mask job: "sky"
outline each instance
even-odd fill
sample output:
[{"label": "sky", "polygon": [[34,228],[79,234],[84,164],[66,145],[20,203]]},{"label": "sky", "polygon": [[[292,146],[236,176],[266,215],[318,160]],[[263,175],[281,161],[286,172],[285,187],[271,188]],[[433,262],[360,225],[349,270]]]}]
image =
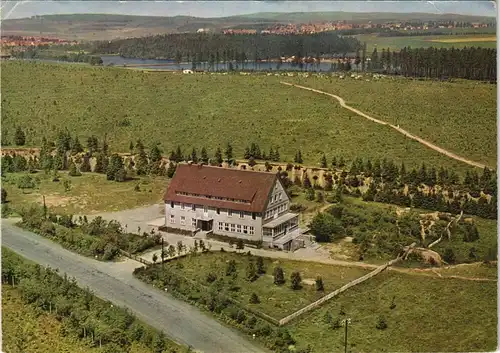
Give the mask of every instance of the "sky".
[{"label": "sky", "polygon": [[434,13],[451,13],[468,15],[491,16],[496,16],[497,11],[494,2],[488,1],[2,1],[1,12],[1,19],[30,17],[36,15],[59,14],[92,13],[121,14],[151,16],[173,16],[182,15],[200,17],[221,17],[262,12],[301,12],[322,11],[367,12],[390,12],[407,13],[411,12]]}]

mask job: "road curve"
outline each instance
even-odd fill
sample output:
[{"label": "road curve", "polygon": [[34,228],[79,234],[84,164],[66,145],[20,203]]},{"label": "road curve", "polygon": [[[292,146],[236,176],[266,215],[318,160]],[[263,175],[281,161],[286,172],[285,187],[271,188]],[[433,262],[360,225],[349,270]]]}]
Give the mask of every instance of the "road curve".
[{"label": "road curve", "polygon": [[390,127],[407,137],[412,139],[448,157],[470,165],[476,167],[483,169],[486,165],[473,161],[457,155],[438,146],[433,144],[429,141],[425,140],[420,137],[410,133],[402,128],[372,117],[350,106],[345,103],[344,99],[336,95],[312,88],[299,85],[293,84],[286,82],[279,82],[282,84],[299,88],[317,93],[323,94],[335,98],[339,102],[342,107],[347,109],[365,118],[378,124],[385,125]]},{"label": "road curve", "polygon": [[202,313],[198,309],[157,290],[133,277],[132,270],[140,264],[129,259],[124,263],[109,263],[99,262],[73,253],[63,248],[58,244],[31,232],[23,230],[13,225],[11,220],[2,219],[1,228],[1,244],[14,251],[24,257],[45,266],[58,269],[61,273],[66,272],[68,276],[75,278],[80,286],[90,288],[97,296],[129,309],[139,318],[150,325],[162,331],[174,340],[185,345],[191,345],[195,350],[208,353],[232,352],[237,353],[259,353],[268,351],[250,342],[242,335]]}]

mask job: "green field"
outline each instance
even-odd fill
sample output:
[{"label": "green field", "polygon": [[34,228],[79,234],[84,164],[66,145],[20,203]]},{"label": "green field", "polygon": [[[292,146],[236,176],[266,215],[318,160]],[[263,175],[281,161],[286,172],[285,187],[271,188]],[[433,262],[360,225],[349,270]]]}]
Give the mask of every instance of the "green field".
[{"label": "green field", "polygon": [[[304,348],[309,344],[315,353],[337,352],[343,349],[344,330],[331,327],[337,317],[341,320],[348,317],[352,319],[349,331],[349,352],[438,351],[454,352],[465,351],[489,351],[496,346],[496,327],[497,321],[496,282],[477,282],[468,280],[432,277],[415,273],[396,273],[391,271],[382,273],[372,279],[348,290],[319,308],[303,315],[285,326],[295,339],[297,348]],[[314,291],[314,285],[303,283],[303,289],[291,290],[289,276],[291,271],[299,271],[303,280],[321,275],[325,284],[325,293],[332,291],[366,272],[360,269],[285,260],[273,263],[265,259],[266,273],[254,282],[245,281],[246,268],[250,257],[244,254],[226,253],[208,253],[183,258],[168,263],[164,278],[180,274],[208,288],[199,293],[191,286],[183,286],[182,292],[185,296],[199,301],[206,293],[218,293],[233,296],[244,305],[277,318],[302,307],[321,295]],[[482,264],[467,269],[455,268],[443,272],[443,276],[458,274],[470,277],[497,278],[492,274],[496,267],[487,268]],[[278,263],[284,268],[287,281],[283,286],[276,286],[269,275]],[[237,279],[232,281],[231,276],[225,276],[225,269],[230,258],[237,262]],[[160,264],[145,271],[140,277],[162,278]],[[375,327],[380,316],[384,317],[388,326],[384,331]],[[248,304],[250,293],[256,293],[260,300],[260,304]],[[209,272],[215,274],[217,279],[209,284],[206,279]],[[329,325],[325,320],[326,311],[334,319]],[[172,290],[176,289],[172,283],[166,285]],[[395,308],[389,308],[394,297]],[[230,288],[235,286],[239,289],[232,292]],[[339,314],[342,307],[346,315]],[[161,280],[154,282],[161,286]]]},{"label": "green field", "polygon": [[[9,173],[2,181],[2,188],[6,189],[9,208],[16,209],[36,203],[42,206],[44,194],[46,203],[52,212],[64,214],[90,214],[98,212],[104,212],[115,211],[158,203],[162,198],[167,185],[167,178],[141,178],[135,181],[119,182],[106,180],[106,174],[84,173],[79,177],[69,177],[66,172],[60,172],[61,180],[53,183],[52,178],[47,176],[42,172],[31,175],[33,179],[39,178],[36,189],[21,190],[17,186],[17,180],[25,173]],[[65,179],[71,180],[71,189],[66,192],[63,184]],[[133,190],[138,183],[140,191]]]},{"label": "green field", "polygon": [[[344,337],[343,328],[334,330],[324,320],[327,310],[334,319],[348,317],[352,320],[349,330],[348,348],[350,352],[457,352],[494,351],[497,344],[497,282],[478,282],[449,279],[437,279],[384,272],[372,279],[347,291],[318,310],[314,311],[291,324],[289,329],[296,340],[312,346],[315,353],[343,351]],[[384,317],[388,326],[385,330],[379,330],[375,327],[380,316]],[[344,306],[345,316],[339,315],[340,306]],[[396,305],[395,309],[389,309],[393,298]]]},{"label": "green field", "polygon": [[[253,282],[249,282],[246,278],[246,271],[249,261],[255,262],[255,258],[233,253],[219,253],[215,252],[181,259],[168,264],[167,271],[176,272],[207,287],[211,286],[207,281],[208,274],[212,273],[224,282],[223,288],[227,290],[234,285],[240,287],[238,291],[232,292],[232,297],[240,302],[279,320],[322,297],[325,293],[316,291],[315,286],[315,278],[320,275],[323,279],[326,294],[369,272],[361,268],[339,267],[332,272],[332,268],[318,263],[298,261],[282,260],[276,261],[264,257],[264,266],[267,272]],[[294,290],[290,288],[290,274],[295,271],[300,271],[303,282],[301,290]],[[273,282],[273,271],[276,266],[282,267],[286,281],[284,285],[277,286]],[[232,276],[225,276],[227,262],[235,259],[238,276],[233,282]],[[249,300],[252,293],[256,294],[261,301],[257,304],[249,304]],[[183,266],[178,266],[179,261]]]},{"label": "green field", "polygon": [[[362,81],[351,79],[342,80],[337,78],[327,79],[312,77],[308,78],[297,78],[289,81],[341,96],[350,105],[376,118],[396,125],[458,155],[483,163],[495,168],[497,160],[496,109],[497,100],[496,85],[468,81],[446,82],[416,81],[399,78],[393,79],[389,77],[380,80]],[[289,90],[301,90],[296,87]],[[422,158],[427,164],[431,162]],[[324,100],[331,100],[325,96]],[[333,105],[339,104],[334,101]]]},{"label": "green field", "polygon": [[[351,160],[357,156],[368,158],[389,158],[398,163],[404,161],[407,166],[419,166],[424,159],[428,165],[443,166],[463,171],[469,167],[433,151],[385,127],[376,125],[340,107],[324,96],[280,85],[278,77],[227,75],[184,75],[161,72],[149,73],[112,68],[94,68],[82,65],[15,62],[2,63],[3,107],[2,111],[3,137],[12,143],[14,130],[17,125],[23,126],[27,134],[27,144],[39,147],[43,134],[53,138],[57,130],[67,128],[73,134],[78,134],[83,142],[92,133],[102,138],[106,131],[112,151],[128,151],[129,142],[141,138],[147,147],[159,141],[166,154],[180,144],[187,154],[195,146],[199,151],[204,145],[211,155],[219,144],[223,149],[228,140],[232,142],[235,155],[241,157],[246,146],[255,141],[264,150],[277,146],[284,161],[292,161],[297,149],[302,149],[305,163],[318,165],[321,154],[325,151],[329,159],[335,155]],[[478,129],[477,120],[490,124],[494,89],[487,90],[473,83],[456,85],[451,89],[437,88],[431,95],[443,104],[437,108],[427,107],[428,115],[424,115],[417,121],[431,130],[442,125],[444,116],[480,111],[484,114],[468,121],[468,125],[464,124],[465,133],[470,134],[470,128]],[[400,83],[386,83],[384,91],[373,91],[373,83],[358,82],[345,86],[352,91],[370,92],[368,96],[356,92],[350,99],[343,90],[342,95],[350,101],[355,99],[379,102],[387,107],[385,100],[392,99],[404,85]],[[466,94],[463,89],[480,90],[488,95],[468,106],[456,98]],[[405,101],[411,100],[431,105],[422,98],[403,96]],[[494,133],[491,124],[479,127],[488,131],[488,138]],[[425,90],[425,84],[408,82],[410,86]],[[403,106],[398,109],[397,114],[415,112]],[[454,134],[452,142],[460,147],[465,141],[457,141]],[[434,84],[427,85],[430,91]],[[424,93],[424,98],[432,93]]]},{"label": "green field", "polygon": [[[386,37],[377,36],[377,34],[365,34],[353,36],[363,43],[364,41],[367,46],[367,52],[371,53],[376,46],[378,51],[389,48],[390,50],[397,51],[405,47],[418,48],[426,48],[430,47],[441,48],[459,48],[475,46],[474,47],[496,48],[496,40],[491,40],[491,37],[495,37],[495,31],[490,34],[464,35],[449,35],[427,36]],[[451,42],[459,40],[458,42]]]},{"label": "green field", "polygon": [[[56,317],[56,315],[44,312],[24,303],[22,299],[21,294],[17,289],[5,284],[2,287],[2,323],[3,349],[7,352],[19,352],[48,353],[61,352],[84,353],[104,353],[104,349],[91,346],[90,341],[86,342],[70,336],[65,336],[61,334],[62,324]],[[142,353],[151,352],[149,349],[134,342],[129,353]]]}]

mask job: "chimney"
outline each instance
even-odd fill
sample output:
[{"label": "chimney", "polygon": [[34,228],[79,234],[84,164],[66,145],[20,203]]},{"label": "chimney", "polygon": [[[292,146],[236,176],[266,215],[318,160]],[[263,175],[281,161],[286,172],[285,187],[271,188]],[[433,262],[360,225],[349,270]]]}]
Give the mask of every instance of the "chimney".
[{"label": "chimney", "polygon": [[221,180],[221,178],[218,178],[218,182],[222,181]]}]

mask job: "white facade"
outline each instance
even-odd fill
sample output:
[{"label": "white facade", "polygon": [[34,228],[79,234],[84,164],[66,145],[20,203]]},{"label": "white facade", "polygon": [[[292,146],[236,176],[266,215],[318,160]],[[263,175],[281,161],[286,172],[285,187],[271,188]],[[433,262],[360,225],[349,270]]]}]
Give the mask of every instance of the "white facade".
[{"label": "white facade", "polygon": [[290,200],[281,183],[277,179],[267,200],[265,212],[248,212],[225,208],[220,208],[204,205],[205,198],[200,198],[198,203],[194,204],[165,201],[165,224],[167,228],[182,230],[188,232],[202,231],[252,241],[262,241],[267,245],[286,249],[290,242],[298,235],[298,215],[289,212]]}]

